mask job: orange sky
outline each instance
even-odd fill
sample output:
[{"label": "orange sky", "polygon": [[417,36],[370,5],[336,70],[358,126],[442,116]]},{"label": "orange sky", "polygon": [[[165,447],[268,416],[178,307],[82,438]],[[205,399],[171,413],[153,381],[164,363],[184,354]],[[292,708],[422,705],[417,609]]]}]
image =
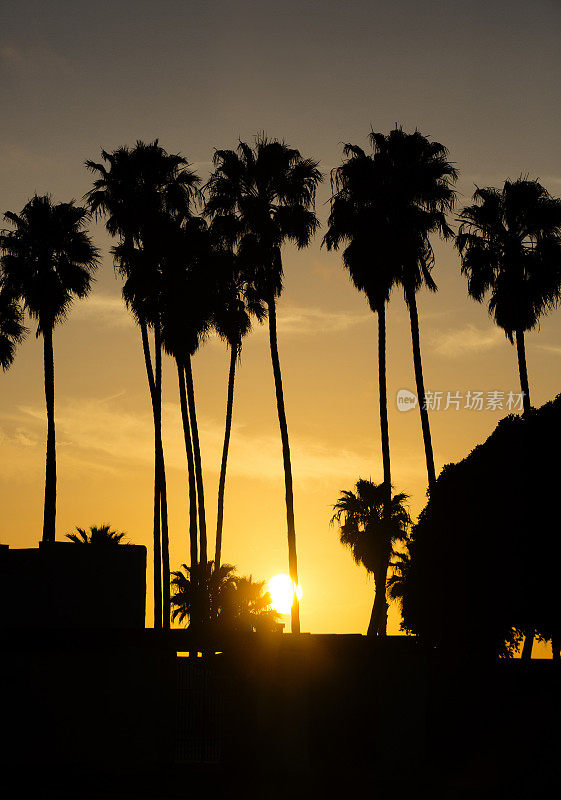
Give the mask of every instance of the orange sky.
[{"label": "orange sky", "polygon": [[[280,12],[273,3],[165,3],[163,13],[154,2],[119,3],[108,19],[105,5],[80,3],[11,4],[0,45],[1,88],[6,118],[0,138],[0,208],[18,211],[33,192],[51,192],[57,201],[81,197],[90,185],[82,161],[121,144],[157,137],[168,150],[185,154],[206,179],[214,147],[229,147],[262,129],[319,159],[326,173],[340,161],[343,140],[365,145],[369,127],[386,132],[396,121],[443,141],[461,172],[459,205],[467,201],[475,183],[487,186],[521,174],[538,177],[553,194],[561,195],[559,4],[548,2],[525,3],[426,3],[423,14],[411,3],[286,3]],[[308,251],[285,250],[285,290],[279,305],[279,345],[294,469],[297,546],[304,597],[301,606],[303,631],[364,632],[369,618],[373,589],[329,526],[332,503],[361,476],[381,480],[377,387],[376,320],[341,268],[339,256],[319,248],[325,226]],[[67,322],[55,331],[55,358],[58,459],[58,538],[74,527],[109,522],[136,543],[150,544],[153,470],[151,415],[139,335],[124,309],[108,252],[111,244],[99,224],[93,233],[105,256],[91,297],[73,308]],[[245,342],[237,381],[225,511],[223,558],[259,580],[288,569],[281,451],[266,328],[257,328]],[[481,307],[469,300],[452,246],[438,245],[434,276],[440,291],[418,297],[426,389],[448,392],[518,390],[515,352]],[[0,466],[1,540],[13,546],[35,546],[41,535],[45,432],[41,342],[31,332],[9,373],[0,376]],[[396,489],[409,492],[414,516],[424,505],[426,475],[418,412],[399,413],[394,400],[398,388],[414,388],[408,317],[401,294],[395,291],[388,314],[388,382],[392,470]],[[225,408],[228,359],[225,346],[211,339],[194,360],[209,531],[213,531]],[[187,485],[175,370],[166,363],[164,416],[169,495],[172,569],[187,559]],[[436,466],[460,459],[493,430],[501,412],[452,410],[431,413]],[[533,405],[540,405],[560,392],[560,311],[529,336],[527,353]],[[319,196],[318,213],[323,225],[327,214],[328,179]],[[397,614],[391,612],[390,631],[397,630]]]}]

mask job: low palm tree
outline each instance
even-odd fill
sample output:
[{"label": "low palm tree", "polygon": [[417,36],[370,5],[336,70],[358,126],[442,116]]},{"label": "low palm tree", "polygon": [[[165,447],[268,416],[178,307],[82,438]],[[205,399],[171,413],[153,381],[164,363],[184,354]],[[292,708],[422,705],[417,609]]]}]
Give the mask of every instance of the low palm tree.
[{"label": "low palm tree", "polygon": [[1,260],[4,286],[12,297],[20,299],[30,316],[38,322],[37,335],[43,335],[44,353],[44,375],[47,416],[47,435],[43,541],[54,541],[56,513],[56,447],[54,405],[54,370],[53,333],[55,325],[65,319],[74,298],[85,298],[90,291],[93,274],[98,264],[98,252],[85,229],[88,212],[73,202],[54,204],[50,196],[35,196],[27,203],[19,214],[8,212],[3,217],[13,227],[0,234],[0,247],[4,253]]},{"label": "low palm tree", "polygon": [[386,583],[391,556],[395,555],[394,545],[406,539],[411,520],[405,504],[409,496],[403,493],[393,494],[391,501],[391,514],[389,523],[384,514],[385,484],[376,484],[369,480],[359,479],[355,486],[355,491],[343,491],[335,504],[331,524],[338,523],[340,540],[343,545],[349,547],[356,563],[361,564],[374,576],[376,591],[373,609],[368,629],[368,635],[385,636],[387,620]]},{"label": "low palm tree", "polygon": [[480,303],[487,297],[489,313],[511,343],[516,343],[520,384],[523,395],[524,414],[528,412],[531,406],[525,347],[525,333],[535,328],[541,317],[558,301],[561,291],[561,200],[552,197],[538,181],[520,179],[515,181],[505,181],[502,191],[491,187],[476,190],[473,196],[474,204],[465,207],[459,218],[461,222],[456,244],[461,256],[463,274],[468,278],[468,294]]},{"label": "low palm tree", "polygon": [[14,359],[16,345],[22,341],[25,335],[26,330],[23,324],[23,312],[20,304],[12,294],[0,285],[0,366],[4,372],[10,367]]},{"label": "low palm tree", "polygon": [[84,529],[76,526],[76,532],[67,533],[65,537],[72,542],[78,544],[89,544],[99,546],[116,546],[122,544],[125,533],[112,530],[109,525],[102,525],[100,526],[90,526],[89,533]]},{"label": "low palm tree", "polygon": [[416,294],[424,286],[434,292],[437,288],[431,275],[434,259],[430,238],[434,233],[447,240],[454,234],[446,219],[446,213],[452,210],[455,199],[454,183],[457,179],[457,171],[448,158],[448,151],[441,143],[430,141],[418,131],[408,134],[397,126],[388,135],[372,132],[370,138],[375,156],[380,194],[384,195],[382,217],[388,242],[383,251],[388,254],[393,251],[392,261],[398,262],[400,269],[400,280],[409,312],[415,377],[427,467],[429,492],[435,486],[436,476],[428,410],[424,401],[425,395]]},{"label": "low palm tree", "polygon": [[235,567],[229,564],[223,564],[215,571],[213,561],[198,562],[194,567],[183,564],[179,570],[172,572],[172,619],[181,623],[188,619],[191,624],[200,622],[204,611],[207,617],[207,622],[216,622],[219,616],[224,593],[233,584]]},{"label": "low palm tree", "polygon": [[296,593],[298,574],[293,496],[293,484],[289,442],[277,338],[276,302],[282,291],[283,275],[281,251],[285,242],[292,241],[300,248],[307,247],[319,224],[314,209],[316,189],[322,178],[317,162],[301,156],[300,151],[288,147],[285,143],[259,135],[253,147],[241,140],[236,150],[217,150],[214,157],[215,169],[207,185],[208,195],[206,210],[209,215],[221,214],[236,216],[240,226],[238,253],[241,265],[247,272],[254,290],[267,306],[269,325],[269,339],[282,446],[285,483],[289,572],[294,587],[290,629],[296,634],[300,631],[299,602]]},{"label": "low palm tree", "polygon": [[232,583],[228,586],[223,594],[219,622],[227,628],[249,632],[255,630],[261,632],[278,630],[279,614],[271,607],[272,599],[269,592],[265,590],[266,581],[254,581],[252,575],[243,577],[235,577]]},{"label": "low palm tree", "polygon": [[223,630],[272,631],[278,629],[278,614],[271,607],[271,597],[265,590],[266,581],[254,581],[252,576],[244,577],[235,575],[236,568],[229,564],[223,564],[216,568],[211,560],[205,564],[200,563],[193,568],[183,564],[180,570],[172,573],[172,585],[173,589],[172,602],[174,606],[173,619],[181,623],[188,619],[191,626],[200,621],[200,605],[210,600],[210,611],[208,622]]}]

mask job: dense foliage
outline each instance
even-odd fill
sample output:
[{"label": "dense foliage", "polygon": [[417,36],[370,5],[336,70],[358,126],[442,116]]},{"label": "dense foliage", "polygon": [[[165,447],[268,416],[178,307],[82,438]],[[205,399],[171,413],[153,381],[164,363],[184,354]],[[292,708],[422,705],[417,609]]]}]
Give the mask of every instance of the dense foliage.
[{"label": "dense foliage", "polygon": [[520,631],[533,627],[546,638],[558,635],[561,610],[561,600],[557,589],[561,556],[561,540],[552,499],[559,491],[555,466],[561,442],[561,400],[561,395],[525,417],[509,416],[503,419],[485,443],[476,447],[463,461],[444,467],[428,503],[414,528],[409,546],[410,560],[401,563],[402,579],[391,590],[402,599],[404,628],[443,648],[474,654],[509,654],[518,643]]}]

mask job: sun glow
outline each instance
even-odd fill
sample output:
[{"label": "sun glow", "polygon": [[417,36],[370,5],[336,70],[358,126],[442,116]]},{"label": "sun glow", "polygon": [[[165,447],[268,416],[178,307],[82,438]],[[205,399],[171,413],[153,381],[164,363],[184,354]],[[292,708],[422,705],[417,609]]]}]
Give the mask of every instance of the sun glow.
[{"label": "sun glow", "polygon": [[[289,575],[283,574],[277,574],[270,579],[267,587],[272,599],[272,606],[279,614],[290,614],[293,598],[293,584]],[[296,598],[300,601],[303,594],[301,586],[299,584],[296,588]]]}]

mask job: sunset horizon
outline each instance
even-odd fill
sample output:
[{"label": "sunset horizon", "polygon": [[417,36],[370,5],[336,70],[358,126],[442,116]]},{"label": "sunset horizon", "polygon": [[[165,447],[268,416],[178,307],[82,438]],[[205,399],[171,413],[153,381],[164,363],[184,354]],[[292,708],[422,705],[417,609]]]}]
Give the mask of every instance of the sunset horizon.
[{"label": "sunset horizon", "polygon": [[556,718],[560,709],[561,613],[555,463],[561,443],[561,59],[561,5],[550,0],[386,2],[173,0],[108,3],[22,1],[5,3],[0,49],[4,122],[0,140],[0,625],[6,646],[1,680],[8,695],[0,758],[10,772],[38,765],[36,796],[82,797],[92,779],[91,797],[210,797],[236,783],[265,798],[338,793],[440,791],[446,797],[558,785]]}]

